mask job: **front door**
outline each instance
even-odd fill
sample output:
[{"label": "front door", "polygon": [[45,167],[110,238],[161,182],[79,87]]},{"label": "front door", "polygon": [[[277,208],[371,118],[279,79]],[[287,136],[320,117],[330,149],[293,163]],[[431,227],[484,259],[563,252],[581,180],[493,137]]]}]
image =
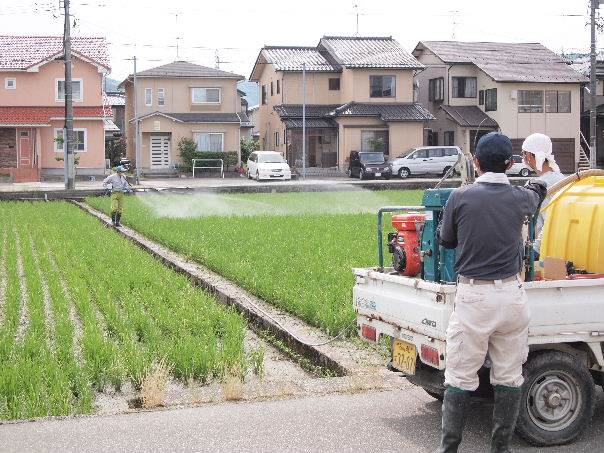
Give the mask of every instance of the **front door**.
[{"label": "front door", "polygon": [[33,149],[31,139],[32,139],[30,131],[19,130],[18,134],[19,146],[19,154],[18,152],[19,159],[18,166],[20,167],[31,168],[33,165],[33,157],[32,153]]},{"label": "front door", "polygon": [[167,168],[170,163],[170,136],[150,136],[150,168]]}]

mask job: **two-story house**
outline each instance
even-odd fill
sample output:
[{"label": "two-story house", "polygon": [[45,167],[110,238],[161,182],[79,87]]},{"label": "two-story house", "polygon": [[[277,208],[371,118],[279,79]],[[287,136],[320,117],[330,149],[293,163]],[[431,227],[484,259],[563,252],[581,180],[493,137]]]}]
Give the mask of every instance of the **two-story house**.
[{"label": "two-story house", "polygon": [[[434,117],[413,99],[413,72],[424,67],[413,56],[402,49],[398,42],[390,37],[323,37],[316,47],[268,46],[261,49],[249,79],[260,84],[260,105],[254,115],[254,124],[261,141],[261,149],[280,151],[291,165],[302,166],[302,123],[303,97],[306,105],[306,167],[321,174],[324,169],[346,171],[351,151],[382,151],[390,155],[403,153],[414,146],[422,145],[424,125]],[[306,74],[305,90],[303,82],[303,68]]]},{"label": "two-story house", "polygon": [[[60,177],[63,173],[64,162],[57,159],[63,158],[64,148],[63,144],[65,115],[64,104],[65,91],[63,49],[63,39],[59,36],[0,36],[0,173],[9,174],[14,182],[36,181],[44,177]],[[104,130],[102,92],[103,77],[110,69],[105,38],[72,37],[72,65],[75,144],[74,148],[77,158],[77,175],[103,175],[105,167]]]},{"label": "two-story house", "polygon": [[529,135],[536,132],[544,133],[552,138],[555,156],[564,172],[575,172],[581,155],[580,146],[580,96],[581,84],[587,80],[584,76],[571,68],[563,58],[538,43],[502,43],[435,41],[422,41],[414,48],[413,55],[427,68],[416,75],[416,83],[419,87],[419,101],[429,109],[436,118],[427,133],[426,142],[432,145],[456,145],[473,152],[478,137],[492,130],[499,130],[511,138],[516,153],[520,154],[522,141]]},{"label": "two-story house", "polygon": [[[137,113],[139,124],[139,136],[141,159],[140,168],[147,173],[163,173],[172,169],[181,162],[177,147],[179,141],[183,136],[196,140],[198,151],[225,152],[240,152],[240,130],[242,121],[246,124],[247,118],[241,110],[241,96],[237,91],[236,83],[245,77],[236,74],[183,61],[178,61],[137,73]],[[127,156],[136,166],[134,100],[134,79],[131,75],[119,85],[125,89],[126,101],[125,113],[126,117]]]}]

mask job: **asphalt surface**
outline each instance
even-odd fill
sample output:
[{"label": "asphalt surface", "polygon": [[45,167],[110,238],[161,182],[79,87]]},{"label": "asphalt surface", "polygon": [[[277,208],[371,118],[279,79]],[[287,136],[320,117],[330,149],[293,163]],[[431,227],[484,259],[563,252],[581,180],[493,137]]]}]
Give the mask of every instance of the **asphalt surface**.
[{"label": "asphalt surface", "polygon": [[[0,425],[0,449],[4,452],[150,452],[154,451],[187,452],[283,452],[356,452],[360,451],[407,452],[433,452],[438,443],[440,424],[440,403],[424,393],[421,389],[415,387],[410,389],[376,393],[321,396],[298,399],[245,403],[227,403],[198,407],[108,416],[93,416]],[[602,422],[604,418],[604,402],[602,392],[598,390],[598,404],[592,424],[579,440],[572,445],[542,449],[532,448],[515,438],[515,452],[600,452],[604,441]],[[488,451],[491,405],[478,401],[473,404],[460,452],[476,453]]]}]

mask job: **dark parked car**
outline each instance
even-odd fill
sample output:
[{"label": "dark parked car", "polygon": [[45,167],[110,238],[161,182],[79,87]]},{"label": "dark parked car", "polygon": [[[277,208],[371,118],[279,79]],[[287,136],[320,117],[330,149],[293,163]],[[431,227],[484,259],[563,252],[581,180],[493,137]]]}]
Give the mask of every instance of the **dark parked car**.
[{"label": "dark parked car", "polygon": [[364,152],[352,151],[350,155],[348,172],[348,176],[352,178],[357,177],[362,180],[371,177],[381,177],[385,179],[389,179],[392,173],[391,168],[382,152]]}]

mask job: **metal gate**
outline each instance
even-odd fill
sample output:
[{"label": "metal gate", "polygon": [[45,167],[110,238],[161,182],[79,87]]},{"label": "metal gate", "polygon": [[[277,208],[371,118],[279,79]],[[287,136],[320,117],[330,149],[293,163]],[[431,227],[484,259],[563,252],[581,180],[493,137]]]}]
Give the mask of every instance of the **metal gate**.
[{"label": "metal gate", "polygon": [[167,168],[170,164],[170,136],[150,136],[150,168]]}]

